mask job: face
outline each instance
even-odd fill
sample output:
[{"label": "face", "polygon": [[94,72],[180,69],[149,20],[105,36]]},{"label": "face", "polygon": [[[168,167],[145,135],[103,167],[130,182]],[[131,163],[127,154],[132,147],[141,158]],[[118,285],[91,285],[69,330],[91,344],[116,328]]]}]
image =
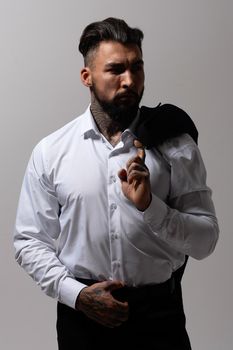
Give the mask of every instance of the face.
[{"label": "face", "polygon": [[123,114],[135,112],[138,108],[144,89],[144,69],[141,51],[136,44],[130,44],[124,45],[114,41],[101,42],[94,54],[90,65],[84,68],[81,73],[81,77],[84,84],[89,87],[103,109],[106,112],[111,116],[116,118]]}]

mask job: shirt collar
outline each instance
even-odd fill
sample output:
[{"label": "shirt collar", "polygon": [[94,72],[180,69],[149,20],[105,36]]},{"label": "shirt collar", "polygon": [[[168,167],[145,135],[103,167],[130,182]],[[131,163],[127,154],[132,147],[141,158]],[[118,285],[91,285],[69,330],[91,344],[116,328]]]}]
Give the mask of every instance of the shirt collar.
[{"label": "shirt collar", "polygon": [[92,115],[90,108],[90,103],[89,105],[85,112],[83,116],[83,120],[80,132],[82,136],[83,134],[84,138],[90,138],[88,137],[96,138],[98,135],[98,139],[100,137],[100,133]]},{"label": "shirt collar", "polygon": [[[89,137],[93,139],[97,139],[101,138],[101,134],[95,122],[90,109],[90,103],[89,105],[85,112],[83,116],[83,122],[80,130],[81,134],[82,135],[83,135],[85,139],[89,138]],[[123,132],[121,137],[123,142],[124,143],[130,139],[132,140],[136,138],[134,131],[135,131],[135,127],[139,118],[140,113],[139,109],[136,117],[128,128]]]}]

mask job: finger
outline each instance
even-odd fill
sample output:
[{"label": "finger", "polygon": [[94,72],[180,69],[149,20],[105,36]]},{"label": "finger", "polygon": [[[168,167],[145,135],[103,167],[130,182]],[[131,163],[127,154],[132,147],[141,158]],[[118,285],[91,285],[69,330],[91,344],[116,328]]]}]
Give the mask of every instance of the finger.
[{"label": "finger", "polygon": [[138,148],[137,154],[140,159],[144,162],[145,162],[145,152],[144,148]]},{"label": "finger", "polygon": [[123,322],[124,322],[126,321],[121,321],[115,320],[112,322],[107,322],[105,321],[99,322],[100,324],[108,328],[115,328],[121,326]]},{"label": "finger", "polygon": [[[128,171],[128,169],[133,163],[142,164],[145,166],[145,165],[144,161],[145,159],[145,155],[141,154],[142,158],[138,155],[138,152],[137,155],[129,159],[126,164],[126,168]],[[138,149],[139,154],[140,154],[140,150]],[[144,149],[143,152],[145,153]],[[143,161],[143,156],[144,158],[144,159]]]},{"label": "finger", "polygon": [[133,166],[137,164],[140,164],[145,167],[146,166],[142,158],[139,157],[138,154],[134,157],[129,159],[126,164],[126,170],[128,171],[131,166],[133,165]]},{"label": "finger", "polygon": [[127,181],[127,173],[125,169],[121,169],[120,171],[119,169],[118,176],[119,177],[121,181]]},{"label": "finger", "polygon": [[124,322],[128,320],[129,314],[129,307],[127,302],[118,302],[116,301],[113,308],[111,308],[111,312],[110,312],[108,317],[108,321]]},{"label": "finger", "polygon": [[146,181],[149,177],[149,175],[147,171],[142,171],[144,172],[140,171],[140,172],[135,170],[133,171],[132,171],[129,175],[127,180],[128,184],[132,184],[134,182],[138,185],[144,181]]},{"label": "finger", "polygon": [[134,145],[137,149],[137,153],[138,157],[140,157],[143,162],[145,161],[145,150],[143,145],[139,140],[135,139],[134,141]]},{"label": "finger", "polygon": [[134,146],[137,148],[143,148],[143,144],[137,139],[135,139],[134,142]]},{"label": "finger", "polygon": [[128,317],[129,307],[128,302],[124,301],[126,302],[117,301],[114,299],[116,302],[116,315],[119,320],[124,321],[128,319]]},{"label": "finger", "polygon": [[132,164],[131,163],[135,162],[139,162],[139,160],[143,162],[145,161],[145,151],[144,147],[141,142],[136,139],[134,141],[134,145],[137,149],[137,155],[129,159],[126,164],[126,167],[128,167]]},{"label": "finger", "polygon": [[139,180],[145,178],[145,179],[149,177],[149,171],[145,164],[143,163],[144,164],[134,162],[134,163],[131,164],[127,170],[127,181],[130,185],[134,179]]},{"label": "finger", "polygon": [[126,163],[126,166],[127,172],[128,170],[131,165],[131,164],[136,163],[141,163],[142,161],[140,157],[138,157],[138,155],[134,157],[129,159]]},{"label": "finger", "polygon": [[96,322],[101,324],[107,327],[115,327],[119,326],[123,323],[128,320],[128,314],[123,316],[119,314],[109,310],[109,311],[108,315],[94,315],[92,314],[88,315],[87,313],[87,316]]},{"label": "finger", "polygon": [[124,282],[119,280],[109,281],[111,280],[105,282],[106,284],[105,290],[111,292],[117,289],[124,287]]},{"label": "finger", "polygon": [[149,171],[147,167],[144,163],[140,163],[135,162],[131,163],[129,167],[127,169],[127,178],[131,172],[137,170],[135,171],[143,172],[147,171],[147,172]]},{"label": "finger", "polygon": [[92,315],[88,315],[88,317],[99,324],[100,324],[105,327],[112,328],[114,328],[121,325],[122,323],[121,321],[115,320],[110,320],[105,318],[107,317],[104,317],[104,318]]},{"label": "finger", "polygon": [[98,294],[99,298],[101,295],[106,295],[106,293],[110,295],[111,291],[118,288],[122,288],[123,286],[123,282],[119,281],[114,281],[106,280],[108,281],[97,282],[90,286],[83,289],[83,290],[88,289],[89,289],[93,292]]}]

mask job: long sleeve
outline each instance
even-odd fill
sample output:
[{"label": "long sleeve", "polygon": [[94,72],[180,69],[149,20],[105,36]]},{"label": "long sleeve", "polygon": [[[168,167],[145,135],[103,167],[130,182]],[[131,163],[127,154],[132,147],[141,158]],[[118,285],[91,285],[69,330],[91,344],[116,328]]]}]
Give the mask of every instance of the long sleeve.
[{"label": "long sleeve", "polygon": [[15,256],[17,261],[36,282],[46,294],[61,301],[69,306],[74,307],[76,298],[80,291],[84,286],[75,280],[75,278],[59,260],[56,254],[56,247],[55,242],[60,232],[60,228],[59,217],[60,207],[54,190],[49,182],[45,169],[45,164],[42,154],[42,141],[35,148],[29,161],[25,174],[19,201],[16,219],[14,238],[15,252]]},{"label": "long sleeve", "polygon": [[211,191],[206,184],[206,171],[199,149],[187,134],[181,137],[166,143],[161,150],[171,168],[171,184],[169,197],[167,202],[165,203],[154,194],[152,196],[152,201],[149,207],[144,213],[144,220],[150,228],[152,233],[178,251],[198,259],[203,259],[212,253],[218,240],[219,230],[213,202],[211,196]]}]

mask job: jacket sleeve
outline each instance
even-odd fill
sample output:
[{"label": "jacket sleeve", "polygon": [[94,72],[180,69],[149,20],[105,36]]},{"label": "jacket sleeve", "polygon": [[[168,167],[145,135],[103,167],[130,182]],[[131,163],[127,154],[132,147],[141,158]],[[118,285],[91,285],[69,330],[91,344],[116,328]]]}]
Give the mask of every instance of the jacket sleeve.
[{"label": "jacket sleeve", "polygon": [[212,199],[212,193],[206,182],[206,171],[199,149],[190,136],[184,133],[182,136],[170,140],[163,144],[160,150],[166,160],[170,165],[171,170],[170,191],[169,197],[166,204],[153,193],[151,204],[143,214],[144,220],[150,228],[153,234],[165,241],[178,251],[197,259],[203,259],[212,253],[218,240],[219,232],[218,224]]},{"label": "jacket sleeve", "polygon": [[21,190],[16,217],[14,236],[15,256],[16,260],[23,269],[30,275],[46,294],[74,308],[77,296],[84,285],[76,281],[74,277],[61,262],[58,258],[56,252],[56,240],[60,233],[60,228],[59,217],[60,207],[55,192],[48,179],[46,171],[45,163],[43,159],[42,142],[40,142],[33,151],[26,170]]}]

